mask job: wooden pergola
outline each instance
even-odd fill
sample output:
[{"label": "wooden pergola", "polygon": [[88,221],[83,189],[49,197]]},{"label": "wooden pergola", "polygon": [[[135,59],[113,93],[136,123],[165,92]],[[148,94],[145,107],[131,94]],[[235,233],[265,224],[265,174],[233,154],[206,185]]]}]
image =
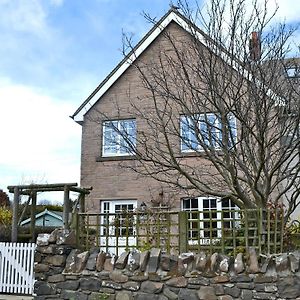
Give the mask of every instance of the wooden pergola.
[{"label": "wooden pergola", "polygon": [[[64,195],[63,202],[63,225],[64,229],[68,229],[70,225],[69,220],[69,216],[71,211],[70,206],[70,192],[74,192],[78,193],[78,197],[77,202],[79,206],[79,211],[84,213],[85,207],[85,196],[90,193],[91,187],[86,188],[78,187],[78,183],[56,183],[52,184],[37,184],[21,185],[7,186],[9,192],[14,194],[13,201],[13,216],[11,238],[11,242],[16,242],[18,237],[18,211],[21,194],[22,195],[28,196],[28,200],[26,204],[28,205],[31,199],[31,211],[30,233],[34,239],[35,233],[35,221],[37,198],[37,194],[41,192],[63,191]],[[25,212],[26,207],[25,205],[24,212]]]}]

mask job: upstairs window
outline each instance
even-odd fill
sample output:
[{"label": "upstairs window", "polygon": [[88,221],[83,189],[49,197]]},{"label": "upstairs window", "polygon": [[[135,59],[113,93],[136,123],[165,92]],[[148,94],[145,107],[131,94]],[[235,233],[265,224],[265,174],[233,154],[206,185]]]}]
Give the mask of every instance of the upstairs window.
[{"label": "upstairs window", "polygon": [[298,143],[299,143],[300,135],[300,124],[298,124],[298,125],[295,129],[295,126],[293,130],[293,128],[290,128],[289,132],[284,136],[282,136],[281,142],[283,146],[288,147],[290,148],[295,146],[297,142]]},{"label": "upstairs window", "polygon": [[203,146],[216,149],[221,149],[223,145],[223,136],[225,132],[226,132],[228,139],[228,147],[232,147],[235,142],[237,137],[236,124],[236,119],[233,114],[229,114],[227,118],[227,122],[226,126],[230,129],[226,130],[226,127],[222,125],[221,120],[218,114],[210,113],[205,114],[199,114],[191,116],[182,116],[180,121],[181,139],[181,152],[199,151],[203,151]]},{"label": "upstairs window", "polygon": [[129,119],[127,120],[121,120],[107,121],[103,122],[103,140],[102,155],[106,157],[107,156],[118,156],[133,155],[136,144],[136,119]]},{"label": "upstairs window", "polygon": [[287,67],[286,70],[286,76],[289,78],[300,78],[300,69],[295,66],[291,66],[293,67]]}]

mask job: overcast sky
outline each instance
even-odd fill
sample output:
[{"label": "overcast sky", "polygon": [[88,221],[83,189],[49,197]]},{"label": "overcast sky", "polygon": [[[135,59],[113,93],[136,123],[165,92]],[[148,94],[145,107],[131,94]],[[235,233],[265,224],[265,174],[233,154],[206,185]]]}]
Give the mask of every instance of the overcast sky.
[{"label": "overcast sky", "polygon": [[[169,8],[169,1],[164,0],[0,0],[0,161],[0,189],[6,190],[7,185],[35,183],[79,182],[80,174],[80,149],[81,127],[69,118],[83,101],[121,59],[122,31],[135,33],[135,40],[139,40],[151,27],[140,14],[144,11],[157,18],[161,17]],[[279,18],[286,18],[287,22],[298,22],[300,17],[300,0],[278,0],[280,8]],[[62,200],[48,195],[40,198],[49,197],[53,200]],[[270,0],[270,10],[274,4],[275,0]]]}]

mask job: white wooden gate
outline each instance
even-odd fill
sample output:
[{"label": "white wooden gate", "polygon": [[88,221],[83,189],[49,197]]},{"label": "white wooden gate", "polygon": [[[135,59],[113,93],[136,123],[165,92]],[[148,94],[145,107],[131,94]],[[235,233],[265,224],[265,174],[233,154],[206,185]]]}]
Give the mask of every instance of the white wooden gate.
[{"label": "white wooden gate", "polygon": [[33,294],[34,278],[34,258],[35,244],[31,243],[8,243],[0,242],[0,293],[28,294]]}]

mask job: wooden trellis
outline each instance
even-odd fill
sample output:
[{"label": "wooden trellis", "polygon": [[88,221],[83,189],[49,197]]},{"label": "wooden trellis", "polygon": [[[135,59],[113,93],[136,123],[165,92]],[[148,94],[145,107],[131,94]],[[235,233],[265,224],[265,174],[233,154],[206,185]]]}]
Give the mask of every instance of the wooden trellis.
[{"label": "wooden trellis", "polygon": [[91,187],[86,188],[78,187],[76,183],[57,183],[53,184],[39,184],[21,185],[7,186],[9,192],[14,194],[13,203],[13,217],[11,237],[11,242],[16,242],[18,235],[18,209],[20,197],[22,195],[28,196],[27,205],[31,200],[31,211],[30,234],[34,240],[35,234],[35,217],[36,213],[37,193],[42,192],[61,191],[64,193],[63,204],[63,223],[65,229],[69,228],[70,224],[69,220],[70,208],[70,192],[74,192],[78,193],[78,204],[80,212],[84,212],[85,208],[85,195],[90,194]]}]

